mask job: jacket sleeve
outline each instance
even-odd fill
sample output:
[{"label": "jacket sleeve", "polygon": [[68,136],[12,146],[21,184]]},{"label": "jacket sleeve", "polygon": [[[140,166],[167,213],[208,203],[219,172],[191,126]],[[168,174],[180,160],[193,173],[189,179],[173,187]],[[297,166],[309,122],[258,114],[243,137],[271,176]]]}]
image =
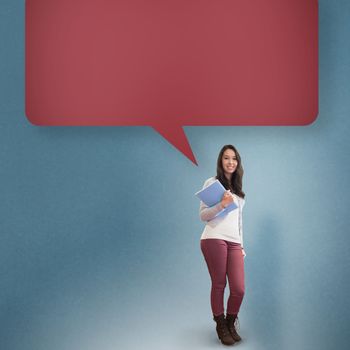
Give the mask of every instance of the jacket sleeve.
[{"label": "jacket sleeve", "polygon": [[204,202],[200,201],[200,210],[199,208],[200,219],[203,221],[209,221],[213,219],[216,215],[217,214],[223,209],[220,202],[215,205],[211,207],[208,207]]},{"label": "jacket sleeve", "polygon": [[243,206],[244,208],[245,201],[243,198],[240,202],[239,207],[239,231],[241,238],[241,245],[244,250],[243,235],[243,227],[242,212]]}]

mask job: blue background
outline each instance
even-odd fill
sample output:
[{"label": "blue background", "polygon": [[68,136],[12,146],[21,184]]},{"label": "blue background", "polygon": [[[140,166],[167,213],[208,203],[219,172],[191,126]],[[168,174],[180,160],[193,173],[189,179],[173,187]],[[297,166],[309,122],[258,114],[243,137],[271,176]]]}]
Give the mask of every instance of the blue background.
[{"label": "blue background", "polygon": [[185,127],[186,132],[199,164],[198,168],[149,127],[35,127],[24,116],[24,1],[2,0],[0,4],[0,165],[0,347],[5,350],[124,349],[189,349],[222,348],[216,337],[209,302],[210,285],[208,272],[199,248],[199,240],[203,225],[198,216],[198,202],[192,194],[202,186],[205,179],[215,174],[216,157],[223,144],[230,143],[236,145],[241,154],[245,171],[244,188],[247,195],[244,216],[246,259],[246,294],[240,314],[241,349],[347,349],[350,341],[350,309],[349,198],[350,64],[350,4],[347,0],[319,1],[320,57],[320,111],[318,119],[311,125],[302,127]]}]

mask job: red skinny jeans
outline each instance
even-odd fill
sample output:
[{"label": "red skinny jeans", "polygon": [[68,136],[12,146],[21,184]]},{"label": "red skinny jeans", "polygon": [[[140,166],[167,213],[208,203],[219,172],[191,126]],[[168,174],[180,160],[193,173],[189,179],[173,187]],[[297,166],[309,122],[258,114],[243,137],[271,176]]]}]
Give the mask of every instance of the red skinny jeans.
[{"label": "red skinny jeans", "polygon": [[224,293],[226,285],[226,277],[228,277],[230,292],[227,304],[227,314],[238,314],[244,295],[245,290],[244,277],[244,262],[241,244],[219,239],[202,239],[200,244],[203,255],[207,264],[212,283],[211,290],[211,306],[214,317],[224,313]]}]

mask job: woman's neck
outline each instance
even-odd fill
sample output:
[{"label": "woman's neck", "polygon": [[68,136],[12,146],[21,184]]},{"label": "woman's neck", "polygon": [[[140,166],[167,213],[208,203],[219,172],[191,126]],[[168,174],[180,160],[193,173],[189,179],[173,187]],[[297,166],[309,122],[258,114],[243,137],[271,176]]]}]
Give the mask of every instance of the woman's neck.
[{"label": "woman's neck", "polygon": [[231,184],[232,174],[227,174],[229,175],[224,174],[224,175],[230,184]]},{"label": "woman's neck", "polygon": [[233,192],[233,187],[231,182],[232,176],[227,176],[225,175],[226,180],[227,178],[227,183],[230,191]]}]

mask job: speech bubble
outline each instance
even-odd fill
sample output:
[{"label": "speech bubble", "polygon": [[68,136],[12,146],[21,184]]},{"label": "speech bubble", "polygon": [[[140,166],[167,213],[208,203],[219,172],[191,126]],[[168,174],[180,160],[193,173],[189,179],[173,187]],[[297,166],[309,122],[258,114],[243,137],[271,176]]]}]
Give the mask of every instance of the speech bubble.
[{"label": "speech bubble", "polygon": [[197,165],[196,161],[182,126],[287,125],[304,125],[312,123],[318,115],[318,2],[313,0],[75,0],[26,0],[26,81],[25,85],[26,115],[30,122],[36,125],[57,126],[151,126]]}]

